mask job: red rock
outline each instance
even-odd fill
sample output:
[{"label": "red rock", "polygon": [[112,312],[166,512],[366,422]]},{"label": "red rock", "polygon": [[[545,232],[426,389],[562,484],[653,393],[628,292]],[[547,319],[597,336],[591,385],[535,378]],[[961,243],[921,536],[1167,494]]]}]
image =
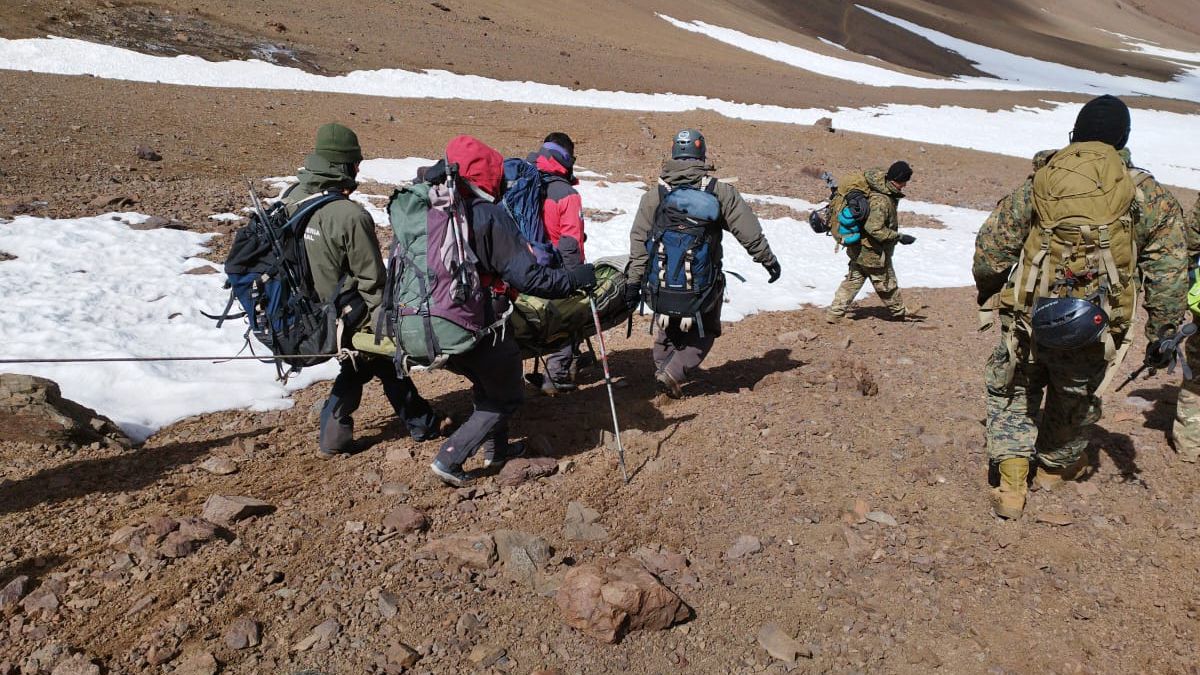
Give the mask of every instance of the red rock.
[{"label": "red rock", "polygon": [[384,517],[382,525],[386,528],[390,528],[402,533],[409,533],[424,530],[428,527],[428,520],[424,513],[410,506],[401,505]]},{"label": "red rock", "polygon": [[561,615],[568,625],[606,643],[614,643],[631,630],[661,630],[687,618],[690,610],[677,595],[661,583],[632,558],[622,558],[607,565],[587,564],[575,567],[566,574],[556,596]]},{"label": "red rock", "polygon": [[430,542],[420,551],[433,554],[440,560],[445,560],[461,566],[479,570],[485,570],[491,567],[497,560],[497,556],[495,544],[491,536],[486,534],[462,534],[447,537]]},{"label": "red rock", "polygon": [[528,481],[552,475],[557,471],[558,463],[554,458],[520,458],[511,460],[507,462],[497,478],[496,483],[501,486],[514,487]]}]

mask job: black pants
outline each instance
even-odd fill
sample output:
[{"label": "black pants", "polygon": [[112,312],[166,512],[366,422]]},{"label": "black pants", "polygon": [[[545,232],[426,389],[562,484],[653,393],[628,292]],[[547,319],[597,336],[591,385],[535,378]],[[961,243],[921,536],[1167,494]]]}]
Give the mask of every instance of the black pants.
[{"label": "black pants", "polygon": [[452,356],[447,364],[451,370],[468,378],[472,383],[474,412],[444,443],[437,457],[439,463],[447,467],[459,466],[477,452],[481,445],[486,445],[502,450],[508,447],[508,420],[524,401],[524,385],[522,375],[522,364],[519,349],[511,333],[506,332],[505,336],[494,343],[492,336],[485,337],[469,353]]},{"label": "black pants", "polygon": [[364,354],[357,359],[357,368],[349,361],[344,361],[322,410],[320,420],[320,448],[324,453],[351,452],[354,426],[352,415],[360,405],[364,385],[376,377],[381,381],[384,391],[397,416],[403,419],[412,437],[421,441],[436,433],[437,416],[427,401],[423,399],[410,379],[398,376],[392,360],[381,356],[368,356]]}]

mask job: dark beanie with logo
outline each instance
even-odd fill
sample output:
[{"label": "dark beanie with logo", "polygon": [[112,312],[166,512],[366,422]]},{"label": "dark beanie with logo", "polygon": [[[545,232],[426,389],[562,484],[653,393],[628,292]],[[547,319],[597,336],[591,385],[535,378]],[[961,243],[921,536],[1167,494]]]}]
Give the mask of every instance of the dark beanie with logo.
[{"label": "dark beanie with logo", "polygon": [[327,123],[319,128],[317,132],[314,153],[335,164],[354,164],[362,161],[363,157],[357,136],[352,130],[338,123]]},{"label": "dark beanie with logo", "polygon": [[1071,142],[1101,141],[1118,150],[1124,148],[1128,140],[1131,122],[1129,109],[1123,101],[1113,95],[1103,95],[1092,100],[1085,104],[1078,114],[1071,136]]},{"label": "dark beanie with logo", "polygon": [[907,182],[911,179],[913,172],[909,164],[902,160],[893,163],[889,168],[885,176],[886,180],[899,183],[903,182]]}]

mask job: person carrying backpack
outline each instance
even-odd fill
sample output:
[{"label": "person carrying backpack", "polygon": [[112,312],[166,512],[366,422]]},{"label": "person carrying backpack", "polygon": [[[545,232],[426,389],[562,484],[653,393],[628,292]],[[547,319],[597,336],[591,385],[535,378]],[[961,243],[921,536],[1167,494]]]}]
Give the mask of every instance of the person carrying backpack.
[{"label": "person carrying backpack", "polygon": [[[309,220],[304,234],[306,251],[314,287],[324,302],[336,297],[347,337],[360,327],[370,325],[371,315],[381,304],[386,272],[375,231],[375,223],[363,207],[348,199],[338,199],[319,208]],[[389,358],[361,353],[357,358],[344,360],[320,414],[319,454],[324,458],[353,452],[353,414],[360,405],[363,385],[377,377],[394,411],[405,423],[412,438],[420,442],[438,436],[445,421],[420,395],[410,379],[398,376]],[[363,156],[356,134],[344,125],[329,122],[318,129],[314,151],[306,159],[297,184],[285,197],[289,216],[301,208],[306,201],[329,191],[336,191],[348,196],[357,188],[356,175]]]},{"label": "person carrying backpack", "polygon": [[915,241],[914,236],[899,233],[897,207],[913,171],[907,162],[897,160],[885,172],[881,169],[872,169],[840,179],[830,218],[838,220],[837,224],[829,223],[840,243],[844,246],[849,259],[847,275],[838,288],[826,313],[826,322],[833,324],[840,322],[857,294],[868,279],[894,319],[903,320],[912,316],[903,302],[893,264],[894,249],[897,243],[908,245]]},{"label": "person carrying backpack", "polygon": [[[540,149],[529,156],[528,161],[536,166],[542,177],[544,192],[542,215],[547,235],[552,245],[564,255],[563,264],[569,267],[585,263],[584,246],[585,239],[581,197],[574,187],[578,182],[573,173],[575,158],[573,141],[566,133],[553,132],[547,135]],[[545,362],[547,375],[541,387],[543,393],[551,395],[574,390],[574,364],[579,355],[579,345],[570,344],[547,356]]]},{"label": "person carrying backpack", "polygon": [[[1160,347],[1183,318],[1187,288],[1187,255],[1181,208],[1173,196],[1148,173],[1132,166],[1126,144],[1130,131],[1130,111],[1120,99],[1106,94],[1085,104],[1079,113],[1066,148],[1036,154],[1033,173],[1012,194],[1003,197],[978,232],[973,267],[979,305],[999,311],[1001,341],[989,358],[984,372],[987,396],[986,441],[993,484],[990,503],[996,516],[1014,520],[1023,514],[1030,471],[1036,469],[1035,481],[1045,490],[1077,477],[1086,466],[1086,426],[1101,419],[1100,395],[1126,349],[1139,298],[1148,313],[1146,365],[1158,366]],[[990,312],[984,312],[985,327],[991,323]]]},{"label": "person carrying backpack", "polygon": [[652,354],[656,370],[656,388],[671,398],[682,398],[682,387],[691,372],[701,364],[721,332],[720,316],[725,283],[722,267],[722,233],[728,230],[756,261],[767,269],[770,284],[780,279],[781,267],[764,234],[757,217],[734,187],[709,175],[716,168],[706,160],[706,140],[698,130],[688,129],[679,132],[673,141],[671,158],[664,163],[657,189],[650,189],[641,200],[630,235],[630,255],[625,301],[632,307],[643,301],[654,311],[657,328]]},{"label": "person carrying backpack", "polygon": [[[459,136],[449,142],[445,157],[447,164],[457,167],[456,195],[467,221],[470,243],[481,283],[491,291],[483,305],[485,316],[479,319],[480,325],[493,325],[508,313],[515,292],[553,299],[565,297],[577,290],[595,286],[594,270],[590,264],[556,268],[540,265],[505,208],[499,204],[503,174],[503,157],[493,149],[471,136]],[[449,356],[446,366],[472,381],[474,412],[443,444],[429,468],[445,484],[462,488],[471,478],[463,469],[463,463],[483,447],[485,467],[502,463],[525,452],[524,442],[509,443],[508,421],[524,400],[521,355],[513,335],[504,321],[497,329],[481,337],[469,351]]]},{"label": "person carrying backpack", "polygon": [[[1176,452],[1180,460],[1190,463],[1200,462],[1200,381],[1185,379],[1179,388],[1175,421],[1171,432]],[[1185,232],[1187,243],[1190,277],[1195,281],[1200,260],[1200,199],[1198,197],[1186,221]],[[1193,337],[1185,342],[1184,353],[1188,367],[1194,374],[1200,374],[1200,340]],[[1198,320],[1200,304],[1193,304],[1199,289],[1194,283],[1188,297],[1194,322]]]}]

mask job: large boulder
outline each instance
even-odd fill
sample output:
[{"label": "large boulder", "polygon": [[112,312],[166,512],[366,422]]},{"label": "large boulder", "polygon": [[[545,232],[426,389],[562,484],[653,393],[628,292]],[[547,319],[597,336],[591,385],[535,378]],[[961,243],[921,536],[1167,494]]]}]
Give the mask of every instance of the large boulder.
[{"label": "large boulder", "polygon": [[22,374],[0,373],[0,434],[5,440],[43,445],[72,443],[87,444],[98,442],[107,444],[116,443],[128,448],[132,446],[130,439],[110,420],[91,409],[63,397],[57,383],[44,378]]},{"label": "large boulder", "polygon": [[607,564],[585,564],[574,568],[565,575],[555,598],[563,618],[568,625],[606,643],[616,643],[628,632],[635,630],[662,630],[690,617],[690,609],[681,599],[632,558],[622,558]]}]

